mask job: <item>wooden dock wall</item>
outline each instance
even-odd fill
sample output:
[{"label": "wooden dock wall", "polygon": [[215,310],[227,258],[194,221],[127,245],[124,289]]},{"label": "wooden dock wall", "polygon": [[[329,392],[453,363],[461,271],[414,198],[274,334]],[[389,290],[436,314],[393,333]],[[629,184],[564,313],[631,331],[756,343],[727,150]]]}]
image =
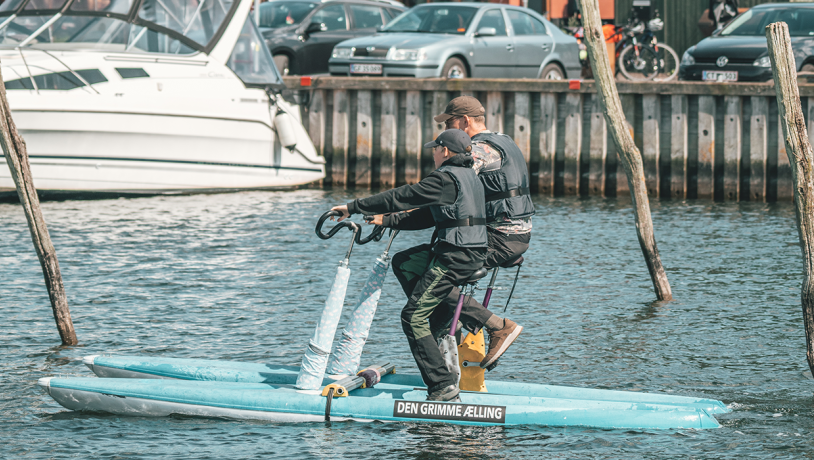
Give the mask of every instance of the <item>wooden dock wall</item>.
[{"label": "wooden dock wall", "polygon": [[[582,82],[579,90],[569,89],[569,83],[528,80],[450,80],[440,79],[313,77],[309,87],[300,86],[300,78],[285,78],[289,89],[299,92],[302,120],[318,150],[327,158],[327,176],[323,184],[336,187],[387,188],[407,183],[415,183],[434,169],[430,150],[421,147],[445,128],[432,120],[454,96],[471,95],[480,99],[486,109],[487,128],[511,135],[523,151],[531,171],[533,193],[557,196],[568,195],[629,196],[627,181],[606,128],[604,117],[592,82]],[[700,198],[722,200],[783,201],[792,200],[791,174],[778,121],[774,87],[770,84],[716,84],[689,82],[661,83],[618,83],[623,106],[644,162],[647,186],[651,197]],[[800,85],[801,101],[811,137],[814,106],[814,85]]]}]

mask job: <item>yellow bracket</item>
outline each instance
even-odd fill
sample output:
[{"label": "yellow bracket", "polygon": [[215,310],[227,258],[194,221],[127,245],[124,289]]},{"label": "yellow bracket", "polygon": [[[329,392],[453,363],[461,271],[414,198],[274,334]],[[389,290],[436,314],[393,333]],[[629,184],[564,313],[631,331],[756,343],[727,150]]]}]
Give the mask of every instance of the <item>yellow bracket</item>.
[{"label": "yellow bracket", "polygon": [[347,397],[349,392],[346,389],[342,383],[341,381],[327,385],[324,387],[321,396],[327,397],[330,389],[334,389],[333,397]]},{"label": "yellow bracket", "polygon": [[487,392],[485,384],[485,370],[479,366],[463,366],[464,361],[479,363],[485,358],[485,342],[483,329],[481,329],[477,335],[468,332],[466,336],[458,347],[458,354],[461,373],[459,386],[461,390],[481,392]]}]

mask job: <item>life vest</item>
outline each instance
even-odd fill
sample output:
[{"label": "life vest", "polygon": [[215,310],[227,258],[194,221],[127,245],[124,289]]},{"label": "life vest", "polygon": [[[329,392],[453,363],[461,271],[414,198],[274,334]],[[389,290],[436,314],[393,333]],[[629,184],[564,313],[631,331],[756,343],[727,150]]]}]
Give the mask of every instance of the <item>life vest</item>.
[{"label": "life vest", "polygon": [[436,225],[437,239],[459,247],[488,247],[488,239],[486,227],[485,199],[484,190],[474,171],[469,167],[446,165],[439,167],[437,171],[449,174],[455,182],[458,193],[455,201],[452,205],[444,206],[431,206],[430,210]]},{"label": "life vest", "polygon": [[493,221],[503,214],[512,219],[528,217],[534,215],[535,211],[530,195],[528,168],[523,155],[519,148],[509,136],[498,133],[479,133],[472,137],[472,142],[485,142],[494,147],[501,154],[501,163],[499,168],[489,168],[482,170],[478,176],[483,186],[485,192],[487,221]]}]

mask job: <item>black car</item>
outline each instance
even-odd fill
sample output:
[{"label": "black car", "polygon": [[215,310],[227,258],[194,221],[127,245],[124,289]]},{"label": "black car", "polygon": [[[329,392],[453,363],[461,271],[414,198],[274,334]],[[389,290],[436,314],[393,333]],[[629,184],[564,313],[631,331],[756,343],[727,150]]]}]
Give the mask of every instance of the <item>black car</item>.
[{"label": "black car", "polygon": [[814,71],[814,3],[785,3],[783,4],[766,4],[753,7],[730,22],[727,26],[687,50],[682,57],[679,72],[679,79],[686,80],[729,81],[766,81],[772,79],[772,72],[765,34],[765,26],[775,22],[787,22],[798,71]]},{"label": "black car", "polygon": [[375,33],[377,27],[381,27],[406,9],[402,4],[392,0],[273,0],[260,5],[260,13],[259,26],[281,75],[324,73],[328,73],[328,62],[335,44],[345,40]]}]

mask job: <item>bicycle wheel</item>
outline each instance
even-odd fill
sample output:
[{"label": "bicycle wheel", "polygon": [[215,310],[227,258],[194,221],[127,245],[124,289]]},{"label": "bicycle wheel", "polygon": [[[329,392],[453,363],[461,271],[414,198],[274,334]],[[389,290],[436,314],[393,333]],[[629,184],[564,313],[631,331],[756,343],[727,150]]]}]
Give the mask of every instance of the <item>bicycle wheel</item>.
[{"label": "bicycle wheel", "polygon": [[[658,74],[659,68],[659,57],[655,50],[647,46],[638,45],[635,48],[632,44],[623,49],[619,56],[617,66],[622,73],[627,79],[637,81],[651,80]],[[634,51],[638,47],[638,55]]]},{"label": "bicycle wheel", "polygon": [[657,53],[659,56],[659,73],[654,77],[653,81],[670,81],[676,78],[679,70],[679,60],[676,52],[672,48],[667,45],[659,44],[657,46]]}]

